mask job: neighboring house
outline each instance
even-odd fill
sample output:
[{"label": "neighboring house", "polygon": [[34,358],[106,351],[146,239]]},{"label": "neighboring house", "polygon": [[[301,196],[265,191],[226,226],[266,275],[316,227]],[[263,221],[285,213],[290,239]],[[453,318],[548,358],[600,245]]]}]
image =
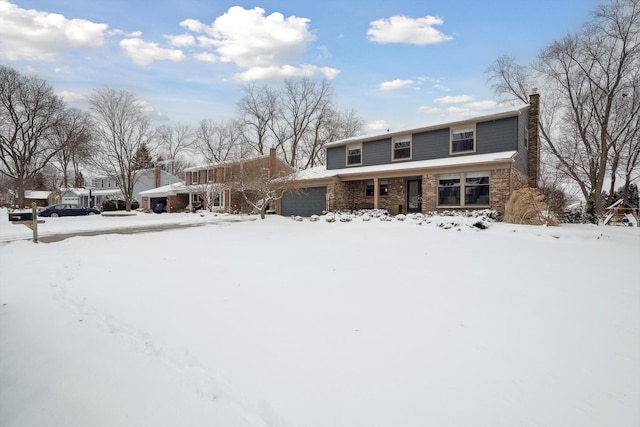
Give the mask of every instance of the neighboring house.
[{"label": "neighboring house", "polygon": [[30,190],[25,190],[25,207],[30,207],[33,202],[35,202],[37,206],[44,207],[49,206],[53,200],[52,196],[53,192],[52,191]]},{"label": "neighboring house", "polygon": [[60,189],[60,192],[56,199],[56,203],[76,204],[82,207],[95,207],[99,208],[104,200],[109,199],[118,199],[123,197],[119,189],[113,187],[111,188],[94,189],[92,188],[66,188]]},{"label": "neighboring house", "polygon": [[[58,198],[58,203],[66,203],[77,204],[83,207],[100,207],[102,203],[105,199],[123,199],[122,192],[114,179],[103,177],[91,178],[91,188],[74,188],[62,189]],[[140,204],[141,200],[140,192],[170,184],[183,182],[179,178],[157,167],[155,168],[138,171],[138,178],[134,186],[134,197]]]},{"label": "neighboring house", "polygon": [[[55,198],[53,191],[39,190],[25,190],[25,194],[24,205],[22,208],[30,208],[32,203],[35,202],[36,206],[43,207],[48,206],[54,202]],[[16,190],[9,189],[7,192],[6,199],[4,202],[12,206],[17,206],[17,202],[18,196]],[[0,199],[4,199],[5,196],[0,198]]]},{"label": "neighboring house", "polygon": [[289,192],[282,198],[278,211],[282,214],[308,216],[331,210],[348,210],[368,208],[386,208],[390,213],[425,212],[445,210],[493,209],[504,215],[505,206],[511,192],[524,186],[537,187],[539,170],[539,138],[538,134],[539,94],[532,94],[529,105],[512,111],[461,121],[397,132],[351,138],[326,144],[326,166],[298,172],[296,186],[303,191]]},{"label": "neighboring house", "polygon": [[623,199],[620,199],[606,208],[606,216],[603,223],[607,225],[638,226],[638,215],[639,211],[638,208],[628,203],[624,203]]},{"label": "neighboring house", "polygon": [[[245,183],[256,179],[280,176],[284,171],[288,175],[294,170],[275,156],[275,149],[271,149],[269,155],[238,161],[210,164],[185,169],[185,183],[177,183],[141,192],[141,205],[143,209],[171,212],[180,212],[188,210],[209,209],[221,212],[234,213],[238,212],[247,213],[254,209],[245,201],[240,186]],[[245,194],[251,197],[251,190],[245,190]]]}]

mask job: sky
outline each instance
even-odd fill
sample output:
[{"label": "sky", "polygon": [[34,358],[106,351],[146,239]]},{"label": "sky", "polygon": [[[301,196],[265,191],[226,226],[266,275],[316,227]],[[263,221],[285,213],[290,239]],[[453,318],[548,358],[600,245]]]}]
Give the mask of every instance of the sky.
[{"label": "sky", "polygon": [[[552,227],[491,223],[484,231],[470,226],[476,219],[441,217],[365,221],[356,215],[351,222],[297,221],[273,214],[262,220],[250,216],[198,214],[141,214],[131,217],[94,217],[46,218],[41,227],[45,233],[65,233],[162,222],[204,224],[159,232],[76,236],[50,243],[32,244],[26,226],[9,224],[6,209],[0,209],[0,413],[3,427],[55,425],[69,427],[146,426],[321,427],[524,426],[637,427],[640,423],[640,288],[636,270],[640,252],[640,228],[565,224]],[[22,232],[24,241],[10,241]]]},{"label": "sky", "polygon": [[204,118],[219,121],[235,118],[243,84],[280,84],[284,78],[325,78],[331,81],[338,110],[354,110],[366,122],[366,131],[401,130],[485,115],[506,109],[492,91],[485,71],[501,55],[512,54],[523,64],[530,63],[541,49],[567,34],[577,31],[599,4],[598,0],[485,1],[471,0],[338,0],[312,1],[288,0],[159,0],[151,2],[113,0],[106,2],[93,0],[0,0],[0,63],[47,80],[70,106],[87,109],[86,97],[96,88],[107,87],[131,91],[145,104],[155,124],[195,124]]}]

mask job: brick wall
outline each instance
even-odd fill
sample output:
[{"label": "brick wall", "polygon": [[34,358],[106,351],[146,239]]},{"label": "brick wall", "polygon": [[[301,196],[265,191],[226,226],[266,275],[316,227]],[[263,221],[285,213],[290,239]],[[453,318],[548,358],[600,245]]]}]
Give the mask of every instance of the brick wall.
[{"label": "brick wall", "polygon": [[436,211],[438,194],[438,186],[437,175],[433,174],[424,175],[422,179],[423,181],[422,185],[423,191],[422,208],[423,212],[429,212]]},{"label": "brick wall", "polygon": [[171,195],[167,197],[167,212],[171,213],[180,212],[184,211],[187,207],[189,203],[189,194],[179,194],[177,195]]},{"label": "brick wall", "polygon": [[528,168],[529,172],[528,179],[528,186],[532,188],[537,188],[539,179],[540,155],[539,128],[539,118],[540,96],[539,94],[532,94],[530,97],[529,120],[528,127]]}]

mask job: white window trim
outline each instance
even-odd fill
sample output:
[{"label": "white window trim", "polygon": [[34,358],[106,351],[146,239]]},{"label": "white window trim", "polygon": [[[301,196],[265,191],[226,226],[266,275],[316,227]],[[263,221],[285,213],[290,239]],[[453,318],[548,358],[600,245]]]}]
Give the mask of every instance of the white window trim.
[{"label": "white window trim", "polygon": [[221,191],[216,194],[221,197],[219,197],[220,201],[220,205],[215,205],[214,203],[215,201],[215,197],[213,198],[212,203],[212,208],[224,208],[225,206],[225,192],[223,191]]},{"label": "white window trim", "polygon": [[[452,155],[475,153],[477,149],[477,139],[476,124],[472,123],[467,125],[454,127],[450,128],[449,149],[449,154]],[[465,129],[471,129],[473,132],[473,150],[460,151],[454,152],[453,149],[453,136],[454,132],[459,131]]]},{"label": "white window trim", "polygon": [[[398,137],[393,137],[391,145],[391,157],[392,161],[406,161],[412,159],[412,135],[405,135]],[[409,157],[400,158],[396,159],[395,157],[396,149],[395,144],[399,142],[404,142],[409,141]]]},{"label": "white window trim", "polygon": [[[360,143],[352,144],[347,145],[345,151],[345,165],[348,167],[353,166],[357,166],[362,165],[363,149],[363,145],[360,141]],[[350,149],[354,149],[357,148],[360,150],[360,162],[358,163],[349,163],[349,151]]]}]

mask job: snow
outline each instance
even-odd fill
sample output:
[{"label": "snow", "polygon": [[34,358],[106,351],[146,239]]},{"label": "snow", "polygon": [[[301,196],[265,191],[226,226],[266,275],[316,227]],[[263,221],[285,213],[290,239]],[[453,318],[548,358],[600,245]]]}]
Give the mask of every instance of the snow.
[{"label": "snow", "polygon": [[472,225],[478,219],[405,217],[403,221],[355,217],[349,222],[320,220],[202,214],[140,214],[130,217],[47,218],[40,231],[48,235],[138,228],[145,224],[194,226],[142,233],[77,236],[50,243],[32,244],[29,228],[7,223],[6,211],[0,210],[0,363],[0,423],[3,427],[24,426],[311,426],[636,426],[640,424],[640,282],[637,271],[640,254],[640,228],[573,225],[546,228],[494,223],[482,231]]}]

